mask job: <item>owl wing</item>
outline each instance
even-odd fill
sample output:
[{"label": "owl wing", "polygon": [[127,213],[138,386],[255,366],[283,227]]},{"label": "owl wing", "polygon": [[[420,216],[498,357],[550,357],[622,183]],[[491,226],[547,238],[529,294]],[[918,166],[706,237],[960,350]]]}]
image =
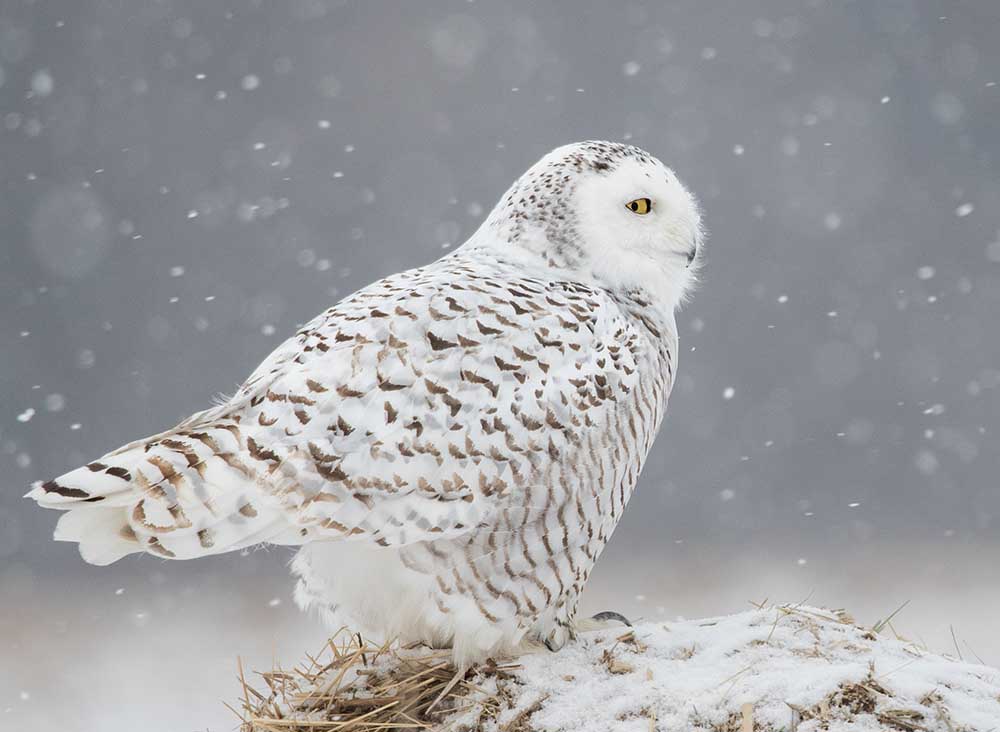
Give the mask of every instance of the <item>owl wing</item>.
[{"label": "owl wing", "polygon": [[[553,465],[572,460],[584,444],[580,438],[635,387],[639,358],[648,338],[606,293],[582,285],[523,276],[507,264],[471,262],[455,256],[431,266],[389,277],[359,292],[314,319],[267,358],[228,403],[193,416],[167,433],[127,446],[87,466],[36,488],[31,495],[47,506],[70,509],[56,537],[79,541],[86,559],[108,562],[129,551],[147,551],[179,559],[225,551],[263,541],[291,544],[330,538],[371,541],[385,546],[452,538],[494,522],[499,511],[536,511],[525,496]],[[89,558],[84,546],[89,534],[113,531],[116,541],[108,548],[98,543]]]}]

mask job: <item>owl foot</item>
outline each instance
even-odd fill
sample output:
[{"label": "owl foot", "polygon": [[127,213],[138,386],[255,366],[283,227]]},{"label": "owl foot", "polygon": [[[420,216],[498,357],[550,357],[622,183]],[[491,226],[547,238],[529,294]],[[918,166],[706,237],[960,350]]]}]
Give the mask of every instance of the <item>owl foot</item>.
[{"label": "owl foot", "polygon": [[530,634],[524,637],[514,652],[514,656],[560,651],[568,642],[575,640],[582,633],[619,630],[621,626],[632,627],[632,623],[623,614],[613,611],[605,611],[596,614],[590,618],[579,619],[566,623],[561,623],[545,636]]},{"label": "owl foot", "polygon": [[559,647],[552,643],[550,639],[541,639],[534,637],[526,636],[513,651],[511,655],[515,658],[525,655],[539,654],[559,651]]},{"label": "owl foot", "polygon": [[560,650],[567,642],[574,640],[582,633],[611,630],[616,630],[622,625],[632,628],[632,623],[623,615],[614,611],[603,611],[589,618],[574,620],[568,625],[559,627],[541,641],[552,652]]},{"label": "owl foot", "polygon": [[615,630],[620,630],[621,626],[632,627],[632,623],[623,615],[614,611],[603,611],[591,617],[575,621],[573,629],[575,635],[581,633]]}]

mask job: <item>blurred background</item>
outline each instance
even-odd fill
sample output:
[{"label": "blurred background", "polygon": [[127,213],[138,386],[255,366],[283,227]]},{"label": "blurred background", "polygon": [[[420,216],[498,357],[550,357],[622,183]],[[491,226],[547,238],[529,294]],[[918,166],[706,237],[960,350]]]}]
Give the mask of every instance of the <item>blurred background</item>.
[{"label": "blurred background", "polygon": [[868,624],[909,603],[892,623],[900,633],[939,651],[1000,665],[1000,449],[1000,4],[992,2],[766,0],[718,2],[348,2],[333,0],[1,0],[0,13],[0,727],[7,729],[122,730],[230,730],[237,720],[220,702],[235,699],[236,656],[257,668],[319,649],[326,631],[290,603],[289,550],[275,548],[181,564],[134,556],[105,569],[84,565],[73,546],[50,541],[56,517],[20,498],[33,480],[51,478],[134,438],[160,431],[237,386],[266,354],[316,313],[375,278],[433,260],[464,241],[515,177],[551,147],[587,137],[632,141],[663,159],[701,197],[710,234],[702,286],[680,315],[681,365],[668,416],[631,505],[589,585],[584,608],[661,620],[741,612],[753,601],[801,601],[848,609]]}]

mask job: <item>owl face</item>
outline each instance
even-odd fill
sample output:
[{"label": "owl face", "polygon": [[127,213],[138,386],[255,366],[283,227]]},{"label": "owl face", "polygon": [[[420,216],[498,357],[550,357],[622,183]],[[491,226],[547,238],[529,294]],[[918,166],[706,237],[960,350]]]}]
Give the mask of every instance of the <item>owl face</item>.
[{"label": "owl face", "polygon": [[469,245],[493,245],[515,251],[527,250],[543,258],[549,266],[568,271],[578,278],[611,290],[637,294],[670,312],[681,302],[694,281],[702,237],[701,220],[697,202],[668,167],[641,149],[617,143],[590,141],[557,148],[531,167],[508,191]]},{"label": "owl face", "polygon": [[639,287],[673,307],[684,297],[694,280],[702,238],[701,217],[696,201],[672,171],[654,157],[626,157],[608,171],[594,171],[584,174],[576,187],[572,203],[580,222],[578,230],[582,244],[588,253],[590,268],[594,277],[620,288]]}]

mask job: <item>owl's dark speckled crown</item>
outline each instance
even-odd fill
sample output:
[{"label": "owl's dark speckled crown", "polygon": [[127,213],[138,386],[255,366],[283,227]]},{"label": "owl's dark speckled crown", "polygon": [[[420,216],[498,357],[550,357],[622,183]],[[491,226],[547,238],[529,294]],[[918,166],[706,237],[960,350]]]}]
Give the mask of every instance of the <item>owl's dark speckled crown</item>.
[{"label": "owl's dark speckled crown", "polygon": [[567,205],[581,177],[587,173],[608,174],[628,159],[643,163],[652,163],[656,160],[646,151],[628,144],[604,141],[583,141],[558,148],[535,164],[512,185],[491,214],[489,221],[494,232],[500,239],[518,245],[529,226],[543,231],[551,247],[546,253],[552,265],[570,267],[582,261],[583,252],[578,243],[576,224]]}]

